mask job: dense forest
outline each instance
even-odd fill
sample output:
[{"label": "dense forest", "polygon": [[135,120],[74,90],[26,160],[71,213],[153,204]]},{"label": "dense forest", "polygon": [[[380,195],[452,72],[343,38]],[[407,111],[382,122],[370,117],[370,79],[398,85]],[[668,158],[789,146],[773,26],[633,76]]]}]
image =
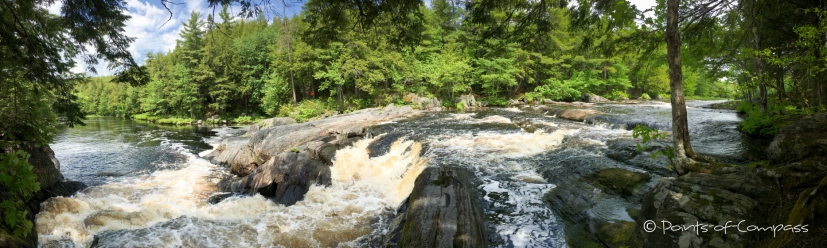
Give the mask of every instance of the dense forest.
[{"label": "dense forest", "polygon": [[[199,119],[219,115],[226,119],[255,113],[259,116],[288,115],[299,102],[336,111],[344,111],[393,103],[405,103],[405,95],[410,93],[440,99],[446,107],[455,106],[460,95],[471,94],[493,106],[506,104],[508,99],[581,100],[581,93],[593,93],[612,100],[635,98],[668,98],[669,85],[661,19],[634,20],[641,12],[626,2],[618,2],[616,13],[585,20],[572,20],[574,14],[564,5],[549,2],[491,5],[475,2],[436,0],[430,8],[414,0],[404,14],[380,13],[367,20],[355,9],[319,1],[309,1],[299,16],[269,21],[263,18],[239,18],[229,13],[226,6],[215,16],[192,13],[174,50],[148,54],[145,63],[149,76],[146,85],[136,86],[111,82],[109,77],[94,77],[76,88],[83,112],[101,115]],[[739,80],[746,80],[732,70],[710,70],[703,50],[692,50],[685,59],[685,86],[687,96],[734,98]],[[336,16],[326,12],[346,9]]]}]

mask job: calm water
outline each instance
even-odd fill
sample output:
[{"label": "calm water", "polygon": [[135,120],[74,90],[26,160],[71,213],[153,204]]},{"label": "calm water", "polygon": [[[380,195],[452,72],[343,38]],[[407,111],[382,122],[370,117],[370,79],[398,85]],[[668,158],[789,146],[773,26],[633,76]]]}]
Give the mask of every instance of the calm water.
[{"label": "calm water", "polygon": [[138,122],[127,119],[108,117],[92,117],[85,121],[86,125],[62,129],[51,146],[61,164],[61,170],[66,178],[83,182],[90,186],[99,185],[119,178],[145,175],[158,170],[179,168],[187,165],[186,153],[194,154],[212,148],[211,143],[221,142],[218,137],[233,135],[242,131],[237,128],[230,128],[182,126],[161,126],[150,123]]}]

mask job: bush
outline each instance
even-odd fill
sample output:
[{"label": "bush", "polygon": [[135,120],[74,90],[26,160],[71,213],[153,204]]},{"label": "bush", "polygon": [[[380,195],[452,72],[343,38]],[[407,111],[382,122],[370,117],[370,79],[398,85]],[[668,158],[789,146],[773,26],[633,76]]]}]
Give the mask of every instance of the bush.
[{"label": "bush", "polygon": [[328,110],[323,102],[319,100],[305,100],[300,102],[298,106],[294,106],[287,104],[280,106],[279,111],[279,116],[285,116],[290,117],[294,119],[298,122],[305,122],[309,120],[321,116],[328,115],[332,112]]},{"label": "bush", "polygon": [[457,109],[459,112],[463,112],[465,108],[465,102],[463,101],[461,101],[456,104]]},{"label": "bush", "polygon": [[488,106],[504,106],[508,105],[508,99],[507,101],[505,97],[495,96],[491,96],[493,97],[489,97],[485,98],[485,100],[488,104]]},{"label": "bush", "polygon": [[628,94],[624,91],[618,90],[614,90],[609,97],[610,100],[618,101],[619,100],[628,100],[629,98]]},{"label": "bush", "polygon": [[748,102],[744,102],[736,109],[740,113],[746,113],[747,118],[740,123],[738,127],[739,130],[747,134],[766,138],[770,138],[776,135],[779,128],[784,126],[786,122],[782,121],[782,116],[777,116],[771,117],[765,112],[761,111],[760,107]]},{"label": "bush", "polygon": [[643,93],[640,98],[644,100],[651,100],[651,98],[647,93]]},{"label": "bush", "polygon": [[249,124],[254,122],[253,118],[250,116],[241,116],[232,120],[233,123],[244,124]]},{"label": "bush", "polygon": [[28,200],[32,195],[40,190],[40,185],[37,181],[37,176],[34,174],[33,167],[28,161],[30,155],[26,152],[22,150],[7,154],[0,153],[0,185],[4,185],[8,190],[12,197],[9,199],[0,202],[0,219],[4,220],[0,225],[5,224],[13,233],[14,237],[26,237],[34,224],[26,218],[27,214],[26,205],[23,203]]}]

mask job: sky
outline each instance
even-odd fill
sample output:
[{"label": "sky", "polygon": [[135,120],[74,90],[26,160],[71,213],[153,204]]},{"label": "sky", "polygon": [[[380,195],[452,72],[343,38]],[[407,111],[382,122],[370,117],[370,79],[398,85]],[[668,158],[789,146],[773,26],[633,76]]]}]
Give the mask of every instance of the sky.
[{"label": "sky", "polygon": [[[125,32],[128,36],[136,38],[129,48],[137,63],[142,64],[148,52],[167,52],[173,50],[182,28],[182,23],[189,19],[191,11],[199,12],[205,16],[214,12],[209,8],[207,0],[168,0],[174,4],[167,4],[173,13],[170,17],[169,12],[162,6],[162,0],[126,0],[129,14],[132,18],[126,23]],[[288,4],[287,15],[291,16],[300,12],[303,1],[297,0],[285,0]],[[642,10],[650,7],[656,4],[656,0],[628,0]],[[103,61],[95,66],[98,75],[111,75],[115,73],[107,68],[107,64]],[[61,1],[55,1],[56,3],[47,7],[50,13],[59,15],[62,5]],[[77,59],[78,65],[72,70],[77,73],[86,71],[86,66],[81,59]],[[276,13],[268,12],[268,19],[272,18]],[[270,0],[275,4],[281,4],[280,0]],[[280,15],[282,6],[275,6]],[[426,6],[430,6],[430,0],[425,0]],[[234,9],[230,9],[230,13],[235,13]],[[220,8],[215,10],[216,16]]]}]

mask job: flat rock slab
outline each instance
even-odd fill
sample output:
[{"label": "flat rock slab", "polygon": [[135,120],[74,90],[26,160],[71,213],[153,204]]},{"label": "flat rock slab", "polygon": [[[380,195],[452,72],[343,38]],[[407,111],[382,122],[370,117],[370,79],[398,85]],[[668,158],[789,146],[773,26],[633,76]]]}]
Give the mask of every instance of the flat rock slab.
[{"label": "flat rock slab", "polygon": [[[233,137],[223,140],[220,145],[202,157],[214,163],[231,167],[232,173],[242,177],[248,175],[271,158],[292,148],[296,148],[311,141],[318,140],[337,135],[362,135],[366,127],[384,122],[419,114],[420,112],[408,106],[397,107],[392,104],[384,108],[377,108],[365,109],[312,122],[282,125],[265,128],[250,133],[246,137]],[[290,121],[279,121],[278,124],[283,124]]]}]

